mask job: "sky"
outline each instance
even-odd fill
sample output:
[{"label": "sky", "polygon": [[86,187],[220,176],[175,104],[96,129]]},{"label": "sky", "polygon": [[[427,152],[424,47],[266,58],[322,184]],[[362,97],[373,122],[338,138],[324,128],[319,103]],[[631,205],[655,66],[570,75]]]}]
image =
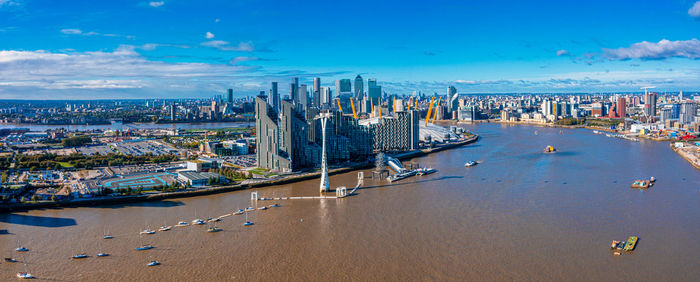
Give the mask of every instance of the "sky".
[{"label": "sky", "polygon": [[454,85],[460,93],[496,93],[637,92],[642,86],[656,86],[658,91],[700,91],[700,1],[671,0],[659,1],[439,1],[364,1],[279,1],[257,0],[212,1],[208,0],[111,1],[0,0],[0,99],[67,99],[204,98],[222,94],[231,87],[237,96],[253,95],[268,89],[271,81],[278,81],[282,90],[287,91],[291,77],[299,77],[301,83],[312,84],[313,77],[321,77],[322,85],[334,88],[335,79],[375,78],[387,93],[408,94],[414,91],[445,93],[447,86]]}]

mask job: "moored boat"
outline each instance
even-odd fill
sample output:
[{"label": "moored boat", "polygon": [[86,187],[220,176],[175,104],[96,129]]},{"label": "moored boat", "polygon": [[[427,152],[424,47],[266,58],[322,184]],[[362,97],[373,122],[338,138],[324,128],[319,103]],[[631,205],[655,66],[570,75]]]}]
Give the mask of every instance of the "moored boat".
[{"label": "moored boat", "polygon": [[87,258],[88,256],[88,255],[84,253],[79,253],[81,254],[77,254],[71,257],[74,259],[80,259]]},{"label": "moored boat", "polygon": [[465,163],[465,167],[472,167],[477,165],[479,163],[475,161],[467,161],[469,162]]},{"label": "moored boat", "polygon": [[102,252],[99,253],[95,255],[98,257],[105,257],[109,256],[109,254]]},{"label": "moored boat", "polygon": [[416,171],[417,175],[421,176],[431,174],[437,172],[437,170],[432,168],[418,168]]},{"label": "moored boat", "polygon": [[634,236],[630,236],[624,246],[624,250],[626,251],[630,251],[634,250],[638,241],[638,237]]},{"label": "moored boat", "polygon": [[556,151],[556,150],[553,146],[549,145],[544,149],[544,153],[555,153]]},{"label": "moored boat", "polygon": [[651,187],[653,184],[651,181],[647,180],[636,180],[632,183],[631,188],[644,189]]}]

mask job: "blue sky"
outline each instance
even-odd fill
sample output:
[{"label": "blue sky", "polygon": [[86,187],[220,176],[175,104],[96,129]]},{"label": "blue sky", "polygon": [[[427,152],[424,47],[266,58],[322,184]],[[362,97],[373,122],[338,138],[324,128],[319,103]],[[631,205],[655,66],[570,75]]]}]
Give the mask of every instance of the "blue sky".
[{"label": "blue sky", "polygon": [[228,88],[234,88],[237,95],[249,95],[268,89],[270,80],[286,85],[294,75],[309,85],[312,77],[319,76],[327,87],[339,78],[374,77],[390,93],[431,92],[444,93],[447,85],[455,85],[460,93],[543,92],[637,92],[640,86],[655,85],[659,91],[700,91],[700,3],[680,0],[656,1],[426,1],[208,1],[163,0],[159,1],[74,1],[0,0],[0,99],[174,98],[205,97],[222,93]]}]

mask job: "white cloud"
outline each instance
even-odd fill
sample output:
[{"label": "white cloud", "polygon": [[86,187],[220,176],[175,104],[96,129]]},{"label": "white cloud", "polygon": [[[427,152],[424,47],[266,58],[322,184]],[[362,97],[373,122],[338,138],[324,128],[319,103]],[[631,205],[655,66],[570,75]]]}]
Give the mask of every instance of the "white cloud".
[{"label": "white cloud", "polygon": [[151,7],[157,7],[155,8],[163,6],[166,3],[163,1],[153,1],[149,2],[149,4]]},{"label": "white cloud", "polygon": [[557,56],[568,56],[570,55],[569,51],[565,50],[561,49],[563,50],[558,50],[556,53]]},{"label": "white cloud", "polygon": [[18,6],[19,4],[20,3],[16,1],[6,0],[0,0],[0,8],[4,6]]},{"label": "white cloud", "polygon": [[200,44],[203,46],[215,48],[226,51],[238,51],[251,52],[255,50],[251,42],[240,42],[237,46],[230,45],[230,43],[226,41],[220,40],[213,40],[209,41],[203,42]]},{"label": "white cloud", "polygon": [[234,65],[241,62],[252,61],[257,61],[261,59],[257,57],[240,56],[236,56],[238,57],[235,57],[228,62],[233,65]]},{"label": "white cloud", "polygon": [[125,45],[111,52],[72,52],[58,53],[39,50],[35,51],[0,51],[0,88],[1,92],[7,93],[9,87],[27,87],[46,90],[79,89],[134,89],[147,88],[156,89],[160,87],[191,88],[208,89],[207,85],[214,82],[229,81],[240,75],[257,71],[257,67],[251,66],[235,66],[223,64],[191,63],[175,63],[149,60],[134,51],[138,47],[129,45]]},{"label": "white cloud", "polygon": [[61,33],[68,34],[78,34],[76,35],[82,34],[82,31],[79,29],[61,29]]},{"label": "white cloud", "polygon": [[205,36],[207,39],[211,39],[215,37],[215,35],[214,34],[210,32],[206,32]]},{"label": "white cloud", "polygon": [[693,6],[688,10],[688,14],[693,17],[700,18],[700,1],[696,1]]},{"label": "white cloud", "polygon": [[611,60],[627,60],[632,59],[655,60],[660,60],[675,57],[694,59],[700,59],[700,41],[696,39],[672,41],[664,39],[657,43],[644,41],[630,45],[630,47],[626,47],[615,49],[603,49],[605,57]]},{"label": "white cloud", "polygon": [[123,37],[128,39],[132,39],[135,37],[128,35],[121,35],[108,33],[102,34],[94,31],[86,32],[80,29],[70,28],[66,28],[68,29],[61,29],[60,32],[64,34],[71,35],[93,36],[100,35],[100,36],[111,37]]}]

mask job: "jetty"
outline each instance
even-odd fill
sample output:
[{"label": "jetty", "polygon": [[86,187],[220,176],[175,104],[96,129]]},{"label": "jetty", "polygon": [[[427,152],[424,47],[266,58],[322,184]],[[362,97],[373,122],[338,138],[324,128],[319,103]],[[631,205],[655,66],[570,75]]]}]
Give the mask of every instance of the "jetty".
[{"label": "jetty", "polygon": [[364,180],[364,172],[359,172],[357,177],[358,181],[356,186],[352,190],[348,192],[346,187],[344,186],[337,187],[335,190],[335,195],[303,196],[276,197],[259,197],[258,191],[251,192],[251,201],[264,201],[287,200],[312,199],[338,199],[347,197],[354,194],[361,186]]}]

